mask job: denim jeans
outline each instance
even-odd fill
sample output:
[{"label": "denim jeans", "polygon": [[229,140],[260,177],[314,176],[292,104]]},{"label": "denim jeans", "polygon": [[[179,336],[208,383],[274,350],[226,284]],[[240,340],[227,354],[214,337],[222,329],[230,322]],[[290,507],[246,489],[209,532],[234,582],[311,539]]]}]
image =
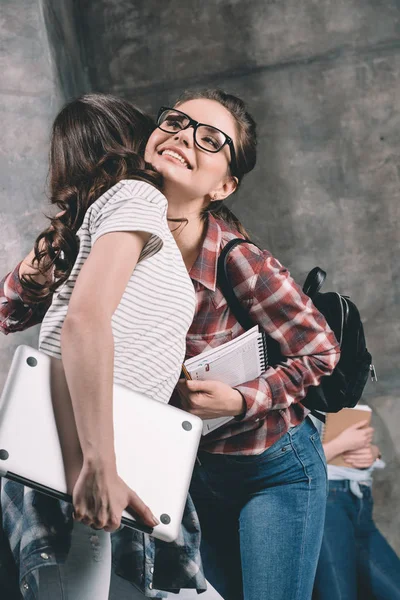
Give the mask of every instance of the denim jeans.
[{"label": "denim jeans", "polygon": [[373,503],[370,487],[361,484],[362,498],[357,497],[350,491],[348,479],[343,481],[330,481],[324,536],[315,584],[315,591],[313,596],[314,600],[400,600],[400,560],[376,527],[372,519]]},{"label": "denim jeans", "polygon": [[190,491],[198,512],[202,529],[202,556],[206,577],[225,600],[310,600],[323,532],[327,487],[325,459],[318,432],[307,418],[301,425],[293,428],[271,447],[258,456],[232,456],[199,452],[199,462],[195,468]]}]

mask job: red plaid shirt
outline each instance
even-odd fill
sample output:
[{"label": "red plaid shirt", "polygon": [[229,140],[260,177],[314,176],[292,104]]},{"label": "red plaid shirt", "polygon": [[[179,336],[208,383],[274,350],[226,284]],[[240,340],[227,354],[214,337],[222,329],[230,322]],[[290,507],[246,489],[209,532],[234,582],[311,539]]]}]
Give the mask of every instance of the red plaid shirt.
[{"label": "red plaid shirt", "polygon": [[[260,377],[237,386],[247,403],[247,412],[242,420],[232,422],[203,438],[201,448],[214,453],[241,454],[259,454],[274,443],[292,427],[302,422],[308,412],[300,403],[310,385],[318,385],[322,376],[331,374],[339,358],[339,344],[325,319],[290,276],[289,272],[266,250],[262,251],[252,244],[240,244],[230,252],[227,263],[229,278],[241,303],[248,308],[250,317],[272,338],[279,342],[281,351],[288,359],[285,363],[275,368],[269,368]],[[196,293],[197,303],[195,316],[187,336],[187,357],[191,357],[210,348],[218,346],[240,335],[244,331],[230,310],[222,293],[216,284],[217,262],[221,250],[230,239],[242,236],[223,222],[210,216],[207,233],[201,252],[190,272]]]},{"label": "red plaid shirt", "polygon": [[[317,385],[322,377],[331,373],[339,358],[339,345],[324,318],[290,276],[288,271],[267,251],[262,251],[252,244],[243,244],[234,248],[228,258],[228,273],[236,293],[254,321],[279,343],[282,353],[288,358],[285,363],[275,368],[270,368],[258,378],[236,387],[245,399],[247,406],[246,416],[208,435],[202,440],[202,449],[216,453],[239,454],[259,454],[278,440],[289,428],[302,422],[307,412],[300,402],[310,385]],[[216,284],[217,262],[220,251],[230,239],[241,236],[222,221],[217,220],[210,215],[206,237],[200,254],[190,272],[196,293],[197,305],[194,319],[187,336],[187,357],[191,357],[211,347],[215,347],[240,335],[244,331],[229,309],[225,299]],[[20,331],[41,322],[50,302],[33,306],[26,303],[18,275],[19,265],[0,282],[0,329],[5,333]]]}]

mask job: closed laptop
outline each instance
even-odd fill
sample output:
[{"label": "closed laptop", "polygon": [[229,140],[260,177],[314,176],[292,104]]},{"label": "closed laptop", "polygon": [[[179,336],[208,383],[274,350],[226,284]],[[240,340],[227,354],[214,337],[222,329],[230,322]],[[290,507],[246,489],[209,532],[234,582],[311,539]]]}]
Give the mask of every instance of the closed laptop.
[{"label": "closed laptop", "polygon": [[[72,486],[68,482],[74,469],[79,473],[82,458],[71,405],[61,361],[23,344],[16,349],[0,401],[0,475],[62,500],[71,501]],[[150,508],[161,523],[153,529],[137,522],[126,510],[123,514],[122,524],[139,529],[165,541],[173,541],[178,535],[203,425],[202,419],[171,406],[157,401],[118,385],[113,386],[113,415],[115,448],[118,474]]]}]

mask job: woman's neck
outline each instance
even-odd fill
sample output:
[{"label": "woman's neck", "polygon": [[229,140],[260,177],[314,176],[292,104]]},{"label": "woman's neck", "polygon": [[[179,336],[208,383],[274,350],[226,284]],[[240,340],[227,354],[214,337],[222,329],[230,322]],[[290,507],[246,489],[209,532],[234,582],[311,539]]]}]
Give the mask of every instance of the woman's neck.
[{"label": "woman's neck", "polygon": [[182,206],[176,206],[173,202],[169,202],[168,215],[168,224],[184,260],[188,272],[195,262],[201,250],[205,231],[205,223],[200,214],[200,207],[188,206],[186,210],[182,210]]}]

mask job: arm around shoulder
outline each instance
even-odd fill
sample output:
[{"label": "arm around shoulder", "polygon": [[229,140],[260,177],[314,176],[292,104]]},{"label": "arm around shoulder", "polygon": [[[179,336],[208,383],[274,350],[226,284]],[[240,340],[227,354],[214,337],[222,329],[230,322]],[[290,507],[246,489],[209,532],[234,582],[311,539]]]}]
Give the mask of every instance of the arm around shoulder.
[{"label": "arm around shoulder", "polygon": [[21,276],[28,274],[41,284],[46,279],[36,271],[32,265],[34,254],[33,249],[17,266],[0,281],[0,331],[6,334],[24,330],[41,322],[51,303],[51,298],[35,303],[27,298],[21,283]]}]

